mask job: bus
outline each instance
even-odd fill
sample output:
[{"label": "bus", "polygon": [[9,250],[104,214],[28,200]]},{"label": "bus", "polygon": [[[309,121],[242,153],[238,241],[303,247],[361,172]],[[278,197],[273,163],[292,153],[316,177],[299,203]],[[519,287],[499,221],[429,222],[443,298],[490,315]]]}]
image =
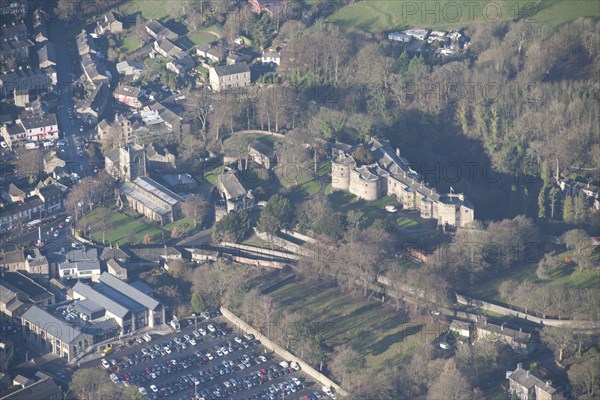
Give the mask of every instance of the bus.
[{"label": "bus", "polygon": [[27,223],[27,226],[30,227],[34,227],[38,225],[42,222],[40,219],[36,219],[34,220],[33,220]]}]

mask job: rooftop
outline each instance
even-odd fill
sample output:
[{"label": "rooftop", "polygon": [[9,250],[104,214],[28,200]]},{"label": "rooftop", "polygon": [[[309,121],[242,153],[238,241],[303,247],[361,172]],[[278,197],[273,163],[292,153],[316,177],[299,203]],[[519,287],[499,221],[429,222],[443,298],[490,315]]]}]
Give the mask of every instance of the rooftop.
[{"label": "rooftop", "polygon": [[32,384],[9,394],[5,396],[0,398],[0,400],[22,400],[43,399],[55,393],[62,392],[61,390],[51,378],[46,378]]},{"label": "rooftop", "polygon": [[25,275],[19,272],[3,272],[2,279],[3,283],[9,287],[15,288],[21,291],[30,297],[34,301],[40,300],[44,298],[52,295],[51,293],[31,279]]},{"label": "rooftop", "polygon": [[82,333],[71,325],[34,305],[25,312],[22,316],[23,319],[43,328],[47,332],[56,337],[63,342],[70,343],[76,340]]},{"label": "rooftop", "polygon": [[135,287],[130,285],[116,277],[112,275],[105,272],[101,275],[100,280],[103,283],[125,294],[132,299],[137,302],[149,309],[154,310],[161,304],[158,301],[149,296]]},{"label": "rooftop", "polygon": [[214,67],[216,74],[220,77],[250,72],[248,65],[244,62],[234,64],[230,65],[225,65]]}]

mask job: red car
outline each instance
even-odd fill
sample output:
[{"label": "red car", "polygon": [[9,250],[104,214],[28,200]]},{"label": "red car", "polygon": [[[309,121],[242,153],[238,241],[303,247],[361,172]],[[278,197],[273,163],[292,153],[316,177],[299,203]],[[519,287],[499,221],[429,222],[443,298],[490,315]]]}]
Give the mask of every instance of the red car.
[{"label": "red car", "polygon": [[61,230],[64,226],[64,223],[61,222],[58,226]]}]

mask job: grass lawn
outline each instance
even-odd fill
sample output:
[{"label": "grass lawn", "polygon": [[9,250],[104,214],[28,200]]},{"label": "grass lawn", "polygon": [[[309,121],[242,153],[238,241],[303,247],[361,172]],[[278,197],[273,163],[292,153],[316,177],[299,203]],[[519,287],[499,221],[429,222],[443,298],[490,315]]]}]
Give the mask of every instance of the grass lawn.
[{"label": "grass lawn", "polygon": [[165,225],[164,228],[170,235],[171,230],[177,226],[181,227],[182,234],[186,234],[193,230],[194,229],[196,225],[194,220],[190,217],[186,217],[176,221],[170,224]]},{"label": "grass lawn", "polygon": [[400,227],[404,229],[415,229],[419,227],[420,225],[418,222],[411,219],[402,215],[397,216],[397,222]]},{"label": "grass lawn", "polygon": [[156,56],[158,57],[152,58],[149,57],[144,60],[144,64],[150,69],[156,71],[160,71],[160,70],[165,68],[166,63],[167,63],[165,59],[160,56]]},{"label": "grass lawn", "polygon": [[140,44],[138,40],[135,36],[131,35],[127,35],[127,36],[122,37],[121,45],[119,49],[121,52],[130,53],[140,48]]},{"label": "grass lawn", "polygon": [[199,32],[189,36],[189,39],[196,45],[203,43],[211,43],[218,39],[219,38],[209,33],[203,32]]},{"label": "grass lawn", "polygon": [[162,19],[168,20],[169,14],[165,6],[167,2],[163,0],[148,0],[138,1],[132,0],[124,4],[120,9],[126,10],[128,14],[132,14],[140,11],[146,20],[157,19],[159,20]]},{"label": "grass lawn", "polygon": [[346,214],[352,210],[359,210],[364,213],[366,220],[366,225],[370,225],[377,219],[386,218],[387,214],[385,210],[385,206],[390,205],[397,205],[397,202],[394,196],[385,196],[375,201],[366,201],[358,198],[352,194],[340,191],[333,191],[328,197],[334,210]]},{"label": "grass lawn", "polygon": [[391,367],[405,365],[422,343],[433,340],[438,334],[435,327],[411,321],[401,314],[386,310],[378,303],[341,294],[337,289],[304,282],[295,282],[282,287],[269,294],[275,302],[297,313],[313,325],[306,327],[306,334],[319,333],[328,347],[333,348],[343,344],[349,344],[366,357],[366,363],[380,370]]},{"label": "grass lawn", "polygon": [[212,185],[216,187],[217,183],[218,175],[221,174],[224,168],[223,166],[219,166],[219,167],[209,171],[204,174],[204,179]]},{"label": "grass lawn", "polygon": [[[107,224],[104,238],[106,242],[117,243],[121,245],[125,244],[128,237],[132,232],[134,236],[133,241],[134,244],[141,244],[145,235],[149,234],[152,238],[154,242],[160,239],[162,230],[157,227],[145,222],[140,218],[137,219],[130,215],[116,211],[110,211],[106,224]],[[105,218],[103,210],[108,210],[104,207],[98,207],[86,215],[90,225],[97,226],[101,218]],[[101,228],[92,229],[92,239],[98,242],[102,242],[103,234]]]},{"label": "grass lawn", "polygon": [[[596,2],[584,0],[551,0],[545,1],[517,0],[483,0],[472,5],[472,9],[466,4],[445,0],[433,2],[421,2],[415,3],[385,0],[370,0],[355,3],[342,8],[329,17],[327,21],[334,22],[347,29],[357,29],[373,32],[410,27],[437,29],[450,29],[464,27],[479,22],[491,22],[508,21],[518,19],[526,19],[532,23],[542,23],[552,30],[580,16],[600,17],[600,9]],[[535,8],[531,7],[535,2]]]}]

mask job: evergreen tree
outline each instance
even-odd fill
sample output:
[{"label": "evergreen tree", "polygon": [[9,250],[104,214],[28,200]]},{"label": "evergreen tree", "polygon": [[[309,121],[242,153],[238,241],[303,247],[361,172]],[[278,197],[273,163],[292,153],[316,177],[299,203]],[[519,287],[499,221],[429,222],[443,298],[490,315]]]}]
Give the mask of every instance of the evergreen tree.
[{"label": "evergreen tree", "polygon": [[544,186],[546,186],[550,185],[551,181],[551,174],[550,167],[547,161],[543,161],[540,167],[540,176]]},{"label": "evergreen tree", "polygon": [[201,313],[207,311],[207,308],[201,295],[199,292],[195,292],[192,296],[191,303],[193,310],[197,313]]},{"label": "evergreen tree", "polygon": [[585,194],[581,190],[575,198],[573,202],[573,219],[576,224],[582,224],[587,222],[587,213],[588,215],[587,207],[587,203]]},{"label": "evergreen tree", "polygon": [[553,186],[550,190],[550,206],[551,212],[550,216],[553,220],[555,216],[555,208],[557,204],[558,194],[558,190],[557,188]]},{"label": "evergreen tree", "polygon": [[573,200],[571,196],[567,194],[565,197],[563,204],[563,221],[567,223],[573,223],[574,221],[574,207]]},{"label": "evergreen tree", "polygon": [[540,190],[538,198],[538,218],[542,218],[540,219],[546,218],[547,214],[546,204],[547,200],[547,187],[545,184]]}]

